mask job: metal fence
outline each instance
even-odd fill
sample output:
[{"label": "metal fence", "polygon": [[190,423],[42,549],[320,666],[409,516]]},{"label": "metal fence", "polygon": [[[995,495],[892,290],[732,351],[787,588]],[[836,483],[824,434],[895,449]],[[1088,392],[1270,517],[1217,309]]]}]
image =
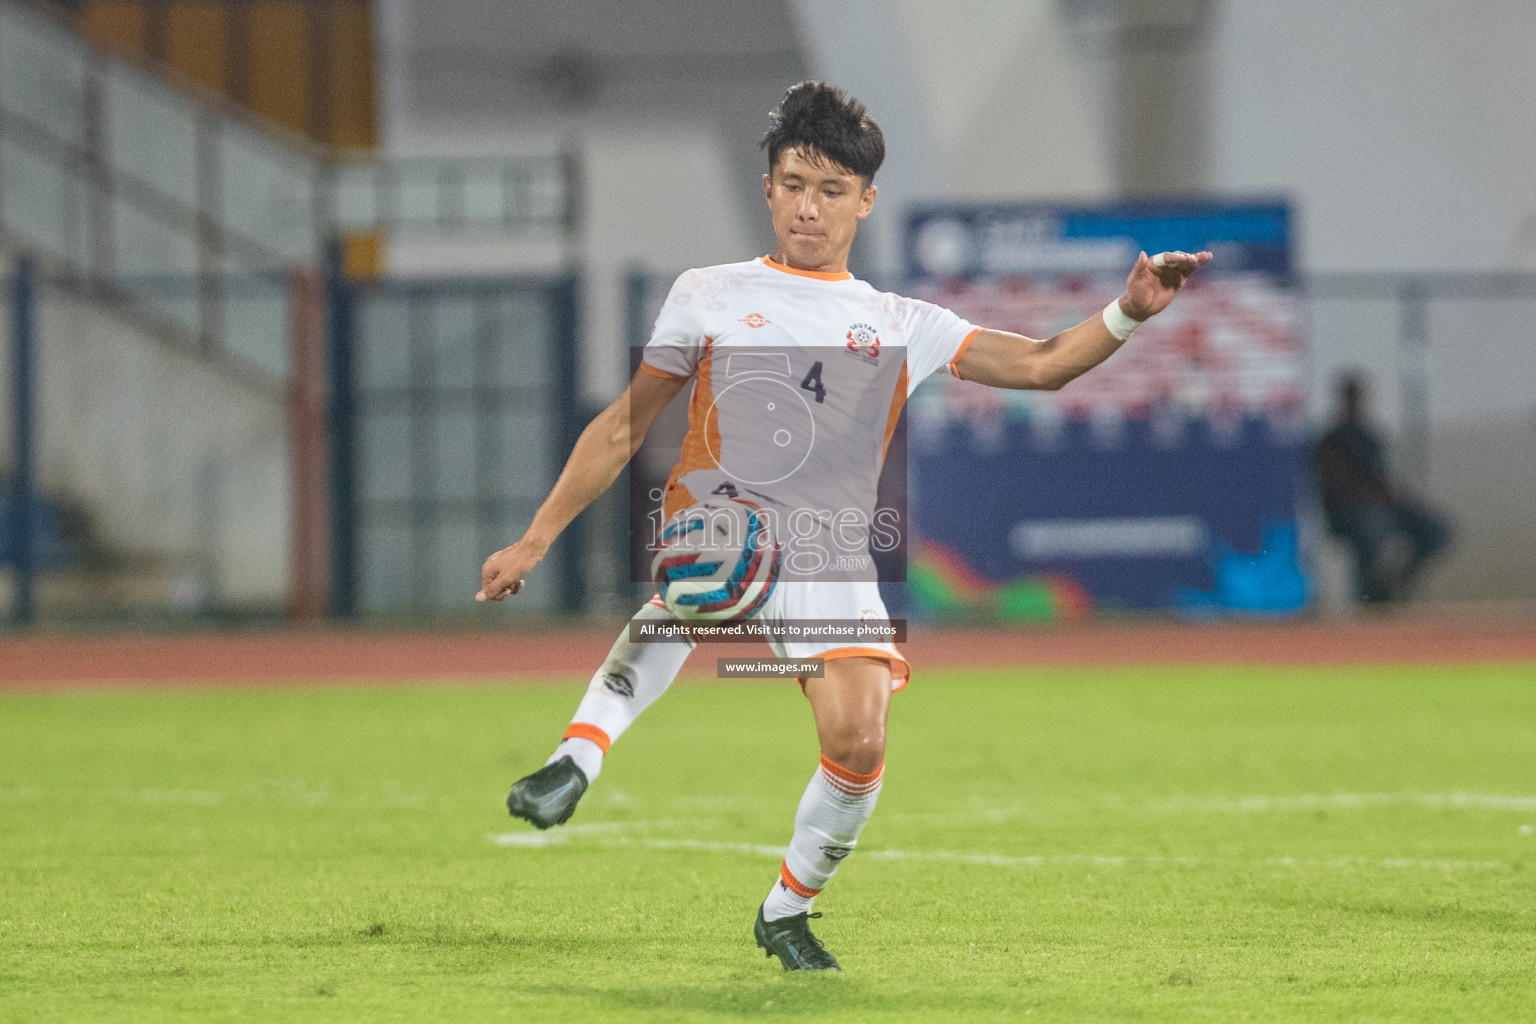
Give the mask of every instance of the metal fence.
[{"label": "metal fence", "polygon": [[[351,432],[351,470],[355,475],[355,511],[336,523],[341,550],[356,546],[355,561],[343,553],[338,564],[338,584],[354,589],[350,604],[361,612],[419,616],[469,609],[484,557],[518,539],[549,491],[583,424],[577,407],[577,279],[569,277],[453,282],[390,282],[357,291],[352,314]],[[541,585],[530,587],[513,606],[515,613],[579,610],[586,587],[581,524],[578,520],[546,558]],[[346,562],[355,564],[355,583],[346,581]]]}]

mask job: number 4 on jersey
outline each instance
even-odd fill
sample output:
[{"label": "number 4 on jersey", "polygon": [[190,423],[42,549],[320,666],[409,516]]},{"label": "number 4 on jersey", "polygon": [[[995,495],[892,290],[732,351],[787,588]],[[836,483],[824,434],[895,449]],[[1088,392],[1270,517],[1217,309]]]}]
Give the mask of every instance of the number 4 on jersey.
[{"label": "number 4 on jersey", "polygon": [[821,377],[823,364],[820,360],[813,364],[800,385],[802,389],[814,392],[816,403],[824,403],[827,390],[823,384]]}]

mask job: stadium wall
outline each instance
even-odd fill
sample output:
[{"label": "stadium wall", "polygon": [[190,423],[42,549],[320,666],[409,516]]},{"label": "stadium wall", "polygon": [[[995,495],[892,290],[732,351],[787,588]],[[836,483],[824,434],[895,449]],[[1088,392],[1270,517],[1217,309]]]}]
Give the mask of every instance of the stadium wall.
[{"label": "stadium wall", "polygon": [[1004,5],[984,0],[957,0],[942,5],[906,0],[881,5],[794,0],[792,10],[815,76],[835,82],[866,101],[887,138],[888,162],[879,174],[879,210],[862,229],[870,244],[863,273],[893,283],[898,279],[900,235],[905,206],[934,199],[1083,198],[1109,195],[1115,188],[1113,53],[1082,37],[1088,29],[1067,5],[1048,0],[1032,0]]},{"label": "stadium wall", "polygon": [[1319,0],[1278,4],[1259,0],[1228,0],[1213,6],[1210,166],[1205,185],[1223,191],[1284,191],[1293,197],[1300,216],[1302,266],[1315,271],[1536,268],[1536,129],[1536,121],[1521,113],[1536,94],[1536,67],[1528,58],[1530,40],[1536,36],[1536,8],[1522,0],[1492,0],[1477,4],[1445,4],[1427,0],[1371,0],[1342,4]]},{"label": "stadium wall", "polygon": [[1337,381],[1344,371],[1365,374],[1370,410],[1386,441],[1394,479],[1447,515],[1456,531],[1452,546],[1426,575],[1420,596],[1430,600],[1536,600],[1536,394],[1529,383],[1536,378],[1536,350],[1530,345],[1530,324],[1536,315],[1536,277],[1529,274],[1471,273],[1443,269],[1419,274],[1312,274],[1305,281],[1309,359],[1308,416],[1318,430],[1335,414]]}]

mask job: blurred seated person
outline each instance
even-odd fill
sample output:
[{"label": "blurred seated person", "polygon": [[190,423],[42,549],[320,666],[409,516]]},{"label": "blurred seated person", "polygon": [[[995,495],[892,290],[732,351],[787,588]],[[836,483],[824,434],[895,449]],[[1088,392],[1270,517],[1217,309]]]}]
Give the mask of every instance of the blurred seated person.
[{"label": "blurred seated person", "polygon": [[1339,385],[1340,415],[1313,448],[1313,467],[1328,530],[1348,544],[1353,554],[1357,597],[1373,604],[1404,599],[1427,559],[1444,549],[1452,536],[1448,524],[1393,485],[1387,473],[1385,447],[1367,419],[1365,383],[1358,375],[1342,377]]}]

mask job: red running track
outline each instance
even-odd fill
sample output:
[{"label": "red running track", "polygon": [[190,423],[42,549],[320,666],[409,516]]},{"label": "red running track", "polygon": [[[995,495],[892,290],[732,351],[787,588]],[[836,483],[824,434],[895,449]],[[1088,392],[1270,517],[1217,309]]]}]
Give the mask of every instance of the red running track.
[{"label": "red running track", "polygon": [[[49,689],[81,687],[253,683],[403,682],[452,679],[509,682],[588,676],[599,664],[618,629],[557,629],[520,633],[378,633],[347,629],[172,635],[138,634],[0,638],[0,689]],[[914,629],[904,649],[917,676],[936,668],[1086,665],[1530,663],[1536,681],[1536,616],[1477,618],[1400,617],[1344,622],[1318,621],[1256,624],[1111,623],[1011,629]],[[684,672],[713,676],[715,657],[765,654],[765,647],[710,644],[698,648]]]}]

